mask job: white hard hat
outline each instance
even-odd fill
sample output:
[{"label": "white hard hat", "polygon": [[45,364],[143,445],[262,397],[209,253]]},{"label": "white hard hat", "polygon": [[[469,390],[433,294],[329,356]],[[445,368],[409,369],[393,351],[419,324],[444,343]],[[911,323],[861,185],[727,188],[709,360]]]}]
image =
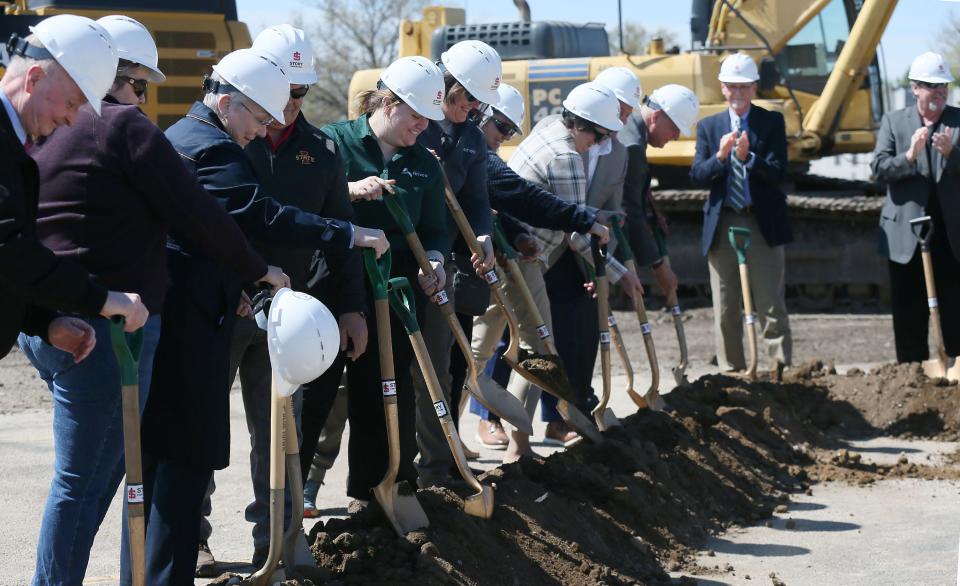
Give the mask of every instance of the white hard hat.
[{"label": "white hard hat", "polygon": [[674,123],[684,136],[691,136],[693,125],[697,122],[699,111],[699,99],[691,90],[683,86],[675,84],[668,84],[657,89],[650,95],[649,100],[652,108],[662,110]]},{"label": "white hard hat", "polygon": [[570,92],[562,103],[564,108],[574,114],[610,131],[616,132],[624,126],[619,116],[620,109],[619,101],[613,92],[604,86],[594,82],[588,82],[577,86]]},{"label": "white hard hat", "polygon": [[270,27],[262,31],[253,42],[252,48],[258,50],[272,54],[279,60],[287,73],[291,84],[302,84],[309,85],[317,82],[318,78],[315,68],[314,50],[305,36],[304,31],[287,24],[283,24]]},{"label": "white hard hat", "polygon": [[109,33],[99,24],[89,18],[68,14],[63,14],[47,18],[30,28],[42,45],[75,82],[97,114],[100,114],[102,100],[113,84],[116,74],[119,57],[116,47]]},{"label": "white hard hat", "polygon": [[750,56],[743,53],[736,53],[726,57],[721,64],[720,72],[718,76],[719,81],[727,83],[751,83],[759,80],[757,65]]},{"label": "white hard hat", "polygon": [[213,70],[227,83],[261,107],[276,121],[284,120],[283,111],[289,99],[289,82],[285,71],[272,55],[251,49],[240,49],[227,54],[220,62],[213,66]]},{"label": "white hard hat", "polygon": [[438,67],[427,58],[420,56],[399,58],[384,70],[380,77],[382,84],[388,88],[399,98],[417,113],[431,120],[441,120],[445,117],[441,108],[444,96],[444,86],[443,75]]},{"label": "white hard hat", "polygon": [[498,89],[498,99],[496,103],[487,106],[486,115],[493,115],[494,108],[508,118],[519,131],[522,127],[525,111],[524,98],[514,86],[502,82]]},{"label": "white hard hat", "polygon": [[270,306],[267,328],[268,350],[272,367],[279,377],[277,388],[279,394],[289,396],[301,385],[315,380],[329,368],[339,352],[340,342],[339,326],[334,316],[325,305],[310,295],[283,287],[273,298]]},{"label": "white hard hat", "polygon": [[466,40],[457,43],[441,54],[441,61],[448,72],[471,94],[481,102],[489,104],[497,102],[498,98],[497,90],[501,84],[502,68],[501,56],[490,45],[478,40]]},{"label": "white hard hat", "polygon": [[925,52],[917,57],[912,61],[908,76],[909,80],[930,83],[949,83],[955,80],[941,54],[930,52]]},{"label": "white hard hat", "polygon": [[639,80],[635,74],[629,69],[625,67],[611,67],[604,70],[594,78],[594,82],[602,85],[613,91],[617,98],[622,102],[635,109],[640,106],[640,100],[642,96],[642,88]]},{"label": "white hard hat", "polygon": [[136,63],[149,70],[149,81],[156,83],[162,83],[167,77],[158,69],[158,50],[151,34],[141,23],[129,17],[121,15],[109,15],[96,20],[111,36],[116,46],[120,58]]}]

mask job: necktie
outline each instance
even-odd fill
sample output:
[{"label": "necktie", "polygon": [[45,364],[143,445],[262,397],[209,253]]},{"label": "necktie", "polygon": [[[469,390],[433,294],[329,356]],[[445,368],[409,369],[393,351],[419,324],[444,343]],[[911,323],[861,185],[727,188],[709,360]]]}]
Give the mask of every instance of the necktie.
[{"label": "necktie", "polygon": [[[728,205],[738,212],[744,208],[746,202],[745,195],[746,168],[736,155],[736,146],[730,153],[730,164],[731,176],[729,182],[727,200]],[[739,117],[734,117],[734,131],[738,134],[734,135],[738,137],[741,130],[741,121]]]}]

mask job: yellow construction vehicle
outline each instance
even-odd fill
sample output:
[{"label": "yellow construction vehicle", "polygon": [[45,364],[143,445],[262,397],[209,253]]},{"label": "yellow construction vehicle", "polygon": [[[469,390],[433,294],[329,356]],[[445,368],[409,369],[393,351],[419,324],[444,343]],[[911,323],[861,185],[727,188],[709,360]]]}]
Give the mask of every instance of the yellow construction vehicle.
[{"label": "yellow construction vehicle", "polygon": [[[29,26],[48,16],[64,13],[83,15],[94,19],[111,14],[123,14],[138,20],[151,31],[159,50],[159,68],[168,76],[164,84],[148,84],[147,101],[141,108],[160,128],[165,128],[183,116],[200,94],[201,78],[222,57],[233,50],[251,46],[251,36],[245,24],[237,20],[236,2],[232,0],[130,0],[122,1],[98,0],[17,0],[13,2],[0,2],[0,42],[5,42],[11,33],[26,34]],[[0,60],[6,64],[6,54]]]}]

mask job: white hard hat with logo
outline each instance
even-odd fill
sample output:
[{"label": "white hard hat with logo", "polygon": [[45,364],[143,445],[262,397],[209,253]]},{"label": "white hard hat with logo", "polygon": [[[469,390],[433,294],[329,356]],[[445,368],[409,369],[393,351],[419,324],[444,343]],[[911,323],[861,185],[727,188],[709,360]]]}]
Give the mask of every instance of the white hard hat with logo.
[{"label": "white hard hat with logo", "polygon": [[99,116],[102,100],[114,82],[119,58],[116,47],[109,33],[99,24],[89,18],[68,14],[62,14],[45,19],[30,29],[53,59],[61,66],[77,85]]},{"label": "white hard hat with logo", "polygon": [[668,84],[654,91],[649,98],[650,106],[655,109],[662,110],[674,123],[684,136],[691,136],[693,125],[697,122],[699,111],[699,99],[689,88],[675,84]]},{"label": "white hard hat with logo", "polygon": [[272,299],[267,320],[267,337],[269,354],[272,367],[281,380],[277,381],[277,392],[283,396],[290,396],[301,385],[315,380],[329,368],[340,351],[340,335],[338,323],[333,315],[325,305],[310,295],[283,287]]},{"label": "white hard hat with logo", "polygon": [[954,81],[954,78],[942,55],[931,52],[925,52],[917,57],[912,61],[908,76],[911,81],[918,81],[928,83],[950,83]]},{"label": "white hard hat with logo", "polygon": [[441,61],[448,72],[471,94],[482,103],[491,104],[498,100],[497,90],[500,86],[502,74],[502,65],[501,58],[495,49],[480,40],[466,40],[457,43],[441,54]]},{"label": "white hard hat with logo", "polygon": [[604,86],[595,82],[588,82],[577,86],[571,91],[562,103],[563,107],[570,112],[599,126],[613,132],[619,131],[623,126],[619,116],[620,109],[619,101],[614,93]]},{"label": "white hard hat with logo", "polygon": [[743,53],[736,53],[726,57],[721,64],[720,72],[718,76],[718,80],[725,83],[751,83],[759,80],[759,76],[757,66],[753,59],[748,55]]},{"label": "white hard hat with logo", "polygon": [[497,91],[499,97],[496,103],[488,106],[485,113],[492,116],[494,108],[508,118],[520,133],[525,113],[524,98],[514,86],[502,82]]},{"label": "white hard hat with logo", "polygon": [[120,58],[141,65],[149,71],[149,81],[156,83],[164,82],[166,78],[158,67],[158,51],[152,36],[143,24],[129,17],[122,15],[109,15],[96,20],[111,36],[117,49]]},{"label": "white hard hat with logo", "polygon": [[625,67],[611,67],[603,70],[593,81],[602,85],[613,91],[617,98],[622,102],[635,109],[640,106],[640,100],[642,96],[642,89],[640,81],[632,71]]},{"label": "white hard hat with logo", "polygon": [[284,120],[283,111],[289,99],[289,83],[286,73],[274,56],[252,49],[240,49],[227,54],[220,62],[213,66],[213,70],[227,83],[261,107],[275,120],[280,121]]},{"label": "white hard hat with logo", "polygon": [[269,27],[261,32],[253,42],[252,48],[272,54],[280,60],[288,75],[291,84],[300,84],[309,85],[317,82],[318,78],[315,68],[315,61],[314,50],[305,35],[304,31],[287,24],[282,24]]},{"label": "white hard hat with logo", "polygon": [[444,96],[444,86],[443,75],[438,67],[427,58],[420,56],[413,56],[399,58],[384,70],[380,77],[380,82],[417,113],[431,120],[439,121],[443,119],[444,115],[441,107]]}]

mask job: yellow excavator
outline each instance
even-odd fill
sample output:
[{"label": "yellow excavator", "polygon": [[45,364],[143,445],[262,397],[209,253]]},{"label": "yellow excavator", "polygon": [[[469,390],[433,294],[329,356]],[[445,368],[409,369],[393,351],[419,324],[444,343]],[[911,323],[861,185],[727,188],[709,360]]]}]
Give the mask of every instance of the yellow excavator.
[{"label": "yellow excavator", "polygon": [[[236,0],[17,0],[13,2],[0,2],[0,44],[4,44],[11,33],[26,34],[29,26],[48,16],[64,13],[78,14],[95,19],[112,14],[123,14],[134,18],[146,26],[153,35],[159,50],[159,68],[168,76],[165,84],[148,84],[147,101],[141,108],[160,128],[166,128],[185,114],[191,105],[200,95],[201,77],[222,57],[233,50],[251,46],[251,37],[246,25],[237,20]],[[0,62],[6,63],[7,55],[1,54]]]},{"label": "yellow excavator", "polygon": [[[641,55],[612,50],[604,23],[533,22],[526,0],[514,0],[520,15],[514,22],[468,24],[462,8],[425,7],[419,20],[402,20],[399,33],[399,56],[422,55],[435,59],[458,40],[479,39],[495,47],[503,59],[503,80],[518,88],[527,100],[526,130],[547,115],[558,113],[567,92],[611,66],[627,66],[637,74],[646,93],[667,83],[678,83],[693,89],[701,101],[701,118],[726,108],[717,77],[722,59],[731,52],[748,52],[759,65],[760,77],[757,104],[785,115],[791,169],[790,204],[798,239],[788,250],[788,287],[810,302],[830,304],[837,293],[867,299],[886,289],[885,266],[873,252],[880,199],[876,197],[876,186],[854,182],[831,181],[806,175],[810,161],[835,154],[871,152],[885,103],[881,75],[876,56],[878,43],[898,1],[887,0],[692,0],[691,21],[692,47],[687,51],[665,47],[662,39],[654,38]],[[657,203],[671,215],[671,259],[685,283],[705,289],[708,283],[706,266],[696,249],[705,191],[689,189],[686,177],[694,156],[695,136],[646,153],[660,187]],[[375,85],[380,70],[365,70],[355,73],[349,91],[351,96]],[[500,150],[506,160],[520,137]]]}]

